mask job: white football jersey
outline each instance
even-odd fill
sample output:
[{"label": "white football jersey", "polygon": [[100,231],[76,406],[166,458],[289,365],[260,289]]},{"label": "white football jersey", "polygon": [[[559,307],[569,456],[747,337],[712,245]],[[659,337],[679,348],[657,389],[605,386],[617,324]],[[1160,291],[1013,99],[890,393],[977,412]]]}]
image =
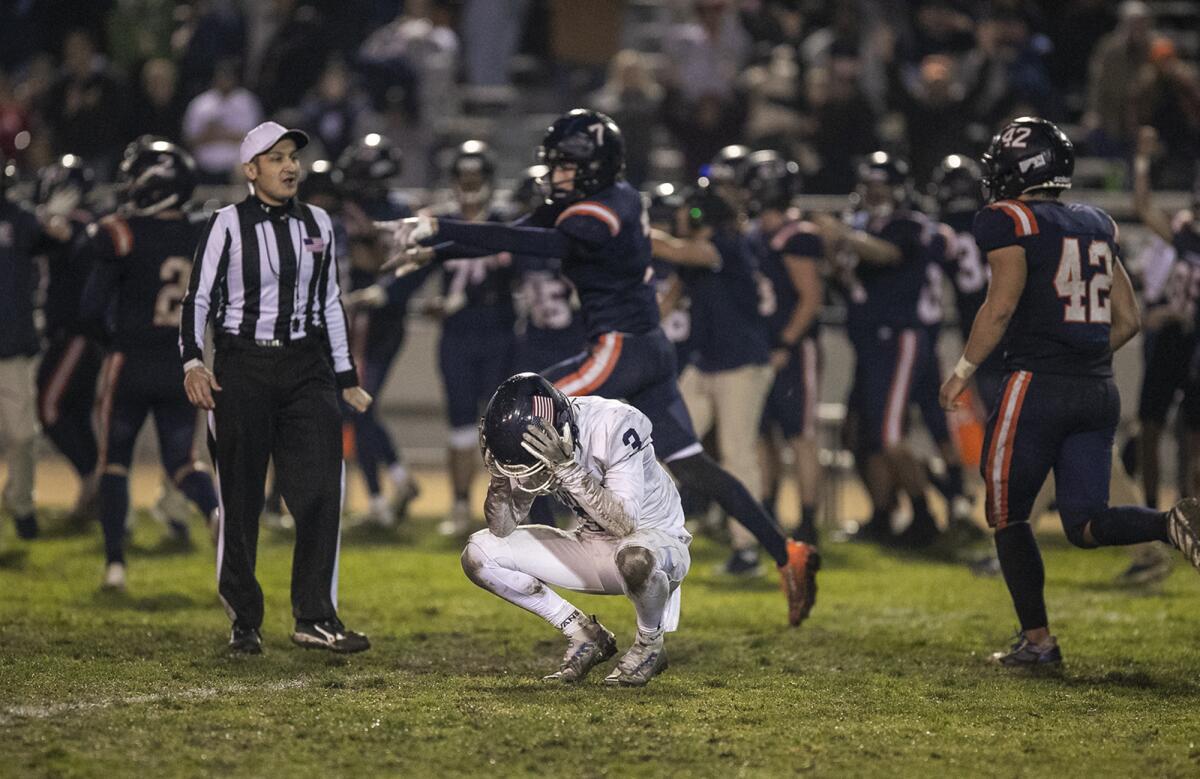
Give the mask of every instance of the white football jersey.
[{"label": "white football jersey", "polygon": [[[658,461],[653,448],[651,423],[644,414],[632,406],[620,401],[593,396],[570,398],[576,412],[579,435],[578,461],[585,470],[600,480],[604,487],[616,494],[634,521],[636,530],[653,529],[668,533],[690,543],[691,537],[684,526],[684,516],[678,491],[669,475]],[[583,532],[606,533],[594,521],[584,517]],[[558,496],[570,505],[570,497],[560,492]]]}]

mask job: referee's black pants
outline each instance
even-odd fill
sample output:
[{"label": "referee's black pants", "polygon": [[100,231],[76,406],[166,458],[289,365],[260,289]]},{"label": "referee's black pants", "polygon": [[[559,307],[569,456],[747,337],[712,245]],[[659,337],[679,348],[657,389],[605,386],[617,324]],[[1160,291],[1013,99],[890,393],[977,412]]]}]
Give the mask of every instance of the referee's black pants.
[{"label": "referee's black pants", "polygon": [[295,521],[296,534],[291,581],[292,612],[297,620],[322,621],[336,616],[340,519],[344,478],[341,448],[341,420],[334,377],[325,352],[323,339],[316,335],[284,347],[263,347],[252,341],[224,335],[217,340],[213,371],[222,390],[215,393],[215,409],[209,416],[210,449],[217,470],[221,507],[217,554],[218,591],[230,616],[238,626],[259,628],[263,620],[263,592],[255,576],[257,542],[269,458],[274,458],[277,483]]}]

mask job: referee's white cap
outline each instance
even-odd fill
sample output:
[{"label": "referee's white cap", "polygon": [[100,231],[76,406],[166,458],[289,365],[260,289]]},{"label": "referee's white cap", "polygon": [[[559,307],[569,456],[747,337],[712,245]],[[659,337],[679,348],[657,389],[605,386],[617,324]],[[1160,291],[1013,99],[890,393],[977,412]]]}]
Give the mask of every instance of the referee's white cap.
[{"label": "referee's white cap", "polygon": [[308,135],[300,130],[286,128],[275,121],[267,121],[255,127],[246,134],[240,146],[240,159],[243,164],[249,164],[254,157],[267,151],[284,138],[291,138],[296,144],[297,149],[303,148],[309,141]]}]

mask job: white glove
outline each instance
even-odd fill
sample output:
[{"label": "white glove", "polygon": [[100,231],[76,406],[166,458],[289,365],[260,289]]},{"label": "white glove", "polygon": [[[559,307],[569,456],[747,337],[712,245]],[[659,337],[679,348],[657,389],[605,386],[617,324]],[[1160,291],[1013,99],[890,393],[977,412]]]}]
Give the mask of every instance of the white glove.
[{"label": "white glove", "polygon": [[540,420],[528,426],[523,437],[522,447],[557,474],[562,469],[575,463],[575,453],[570,424],[565,424],[561,435],[551,427]]}]

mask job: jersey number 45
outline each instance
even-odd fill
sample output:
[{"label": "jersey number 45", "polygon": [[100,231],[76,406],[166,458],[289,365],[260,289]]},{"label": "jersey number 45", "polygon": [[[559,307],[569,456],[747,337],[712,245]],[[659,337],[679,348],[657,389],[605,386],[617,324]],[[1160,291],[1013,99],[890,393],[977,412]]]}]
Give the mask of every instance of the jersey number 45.
[{"label": "jersey number 45", "polygon": [[1086,280],[1081,261],[1080,239],[1075,238],[1065,238],[1054,282],[1058,297],[1066,300],[1064,307],[1064,321],[1070,323],[1111,324],[1111,305],[1109,294],[1112,285],[1113,263],[1112,246],[1107,241],[1093,240],[1088,243],[1087,253],[1089,270],[1094,269]]}]

